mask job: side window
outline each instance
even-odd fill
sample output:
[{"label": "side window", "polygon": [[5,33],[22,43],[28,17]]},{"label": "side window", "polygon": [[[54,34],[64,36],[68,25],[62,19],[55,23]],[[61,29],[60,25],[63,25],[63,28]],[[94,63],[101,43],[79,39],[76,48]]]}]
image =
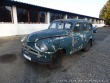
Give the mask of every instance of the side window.
[{"label": "side window", "polygon": [[88,31],[89,30],[88,25],[89,24],[85,23],[83,25],[83,31]]},{"label": "side window", "polygon": [[55,29],[56,27],[56,23],[52,23],[50,28]]},{"label": "side window", "polygon": [[91,32],[92,29],[92,24],[88,24],[88,27]]},{"label": "side window", "polygon": [[92,26],[91,28],[92,25],[87,23],[84,23],[83,26],[83,31],[88,31],[92,30]]},{"label": "side window", "polygon": [[80,23],[76,23],[74,27],[74,30],[72,31],[76,32],[80,32],[81,30],[80,31],[81,25]]},{"label": "side window", "polygon": [[63,29],[64,23],[58,23],[58,29]]},{"label": "side window", "polygon": [[72,28],[72,24],[70,23],[65,23],[65,29],[71,29]]}]

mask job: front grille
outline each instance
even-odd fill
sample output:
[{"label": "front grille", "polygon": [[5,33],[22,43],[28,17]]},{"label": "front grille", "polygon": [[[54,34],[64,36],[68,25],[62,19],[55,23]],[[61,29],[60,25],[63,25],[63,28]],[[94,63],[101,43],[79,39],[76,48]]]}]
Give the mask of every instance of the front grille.
[{"label": "front grille", "polygon": [[39,52],[28,46],[26,46],[23,48],[29,52],[33,53],[33,52],[38,54]]},{"label": "front grille", "polygon": [[37,57],[41,57],[43,56],[39,53],[40,52],[28,46],[25,46],[23,49],[30,53],[35,54],[33,55],[37,55]]}]

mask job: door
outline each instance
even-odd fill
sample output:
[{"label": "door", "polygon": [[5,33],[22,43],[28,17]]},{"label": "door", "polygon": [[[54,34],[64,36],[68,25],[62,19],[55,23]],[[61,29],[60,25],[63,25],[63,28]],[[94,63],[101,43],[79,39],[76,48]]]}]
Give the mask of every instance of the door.
[{"label": "door", "polygon": [[73,34],[74,42],[73,43],[74,45],[73,50],[74,52],[77,51],[81,50],[83,47],[83,35],[81,27],[82,27],[82,23],[77,23],[74,25]]},{"label": "door", "polygon": [[90,38],[91,40],[92,38],[92,34],[93,34],[91,25],[88,23],[83,23],[82,26],[82,30],[84,37],[83,35],[84,46],[84,48],[87,44]]}]

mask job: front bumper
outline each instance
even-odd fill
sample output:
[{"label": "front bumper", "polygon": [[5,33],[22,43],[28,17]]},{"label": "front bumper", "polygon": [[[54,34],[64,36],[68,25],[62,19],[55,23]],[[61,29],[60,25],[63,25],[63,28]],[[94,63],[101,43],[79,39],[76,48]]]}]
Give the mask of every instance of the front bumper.
[{"label": "front bumper", "polygon": [[50,56],[52,55],[48,55],[48,54],[41,57],[38,57],[40,54],[36,52],[31,49],[27,48],[27,50],[24,46],[22,49],[22,54],[24,57],[25,58],[31,61],[36,62],[43,64],[50,64],[51,62],[51,57]]}]

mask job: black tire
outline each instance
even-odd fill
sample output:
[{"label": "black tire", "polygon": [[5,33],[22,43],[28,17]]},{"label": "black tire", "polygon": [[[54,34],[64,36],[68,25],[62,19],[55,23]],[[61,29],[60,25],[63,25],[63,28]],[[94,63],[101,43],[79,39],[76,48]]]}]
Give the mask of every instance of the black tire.
[{"label": "black tire", "polygon": [[88,40],[87,46],[82,50],[85,52],[89,51],[91,47],[91,43],[93,42],[89,41]]},{"label": "black tire", "polygon": [[58,68],[62,66],[63,55],[64,55],[63,51],[59,50],[61,51],[57,51],[57,52],[53,54],[52,62],[49,64],[49,68],[53,69]]}]

